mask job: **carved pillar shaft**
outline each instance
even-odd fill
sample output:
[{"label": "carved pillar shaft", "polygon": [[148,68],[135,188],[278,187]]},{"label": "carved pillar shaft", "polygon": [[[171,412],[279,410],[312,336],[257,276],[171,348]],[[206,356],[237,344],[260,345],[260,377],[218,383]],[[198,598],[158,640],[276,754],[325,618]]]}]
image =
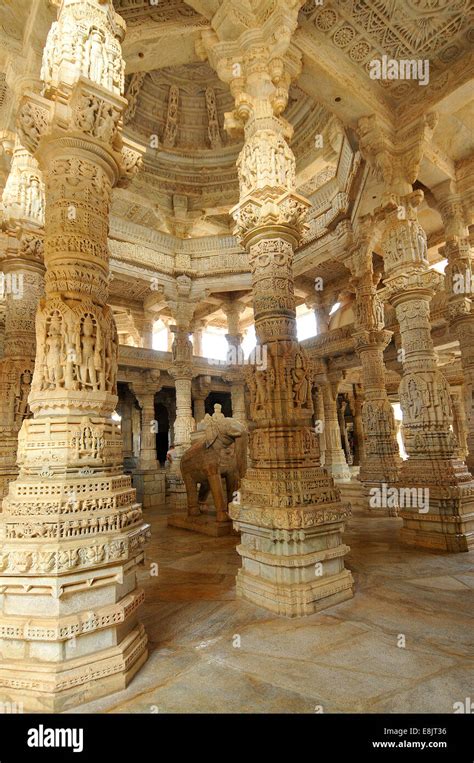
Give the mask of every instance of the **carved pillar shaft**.
[{"label": "carved pillar shaft", "polygon": [[382,246],[384,251],[387,274],[385,281],[400,327],[403,368],[403,376],[400,387],[400,400],[403,416],[403,439],[408,458],[402,464],[399,480],[401,486],[416,486],[418,490],[417,499],[408,503],[400,512],[404,523],[401,535],[405,543],[454,551],[465,551],[472,545],[474,538],[474,482],[466,466],[458,457],[458,445],[452,430],[453,421],[449,385],[436,364],[436,356],[431,336],[430,301],[440,279],[439,274],[429,269],[426,259],[426,236],[417,219],[416,209],[421,199],[421,192],[415,192],[401,199],[402,205],[389,204],[385,207]]},{"label": "carved pillar shaft", "polygon": [[458,457],[465,461],[468,455],[467,434],[467,424],[465,414],[465,410],[461,393],[451,391],[451,400],[453,415],[453,429],[457,439],[458,445]]},{"label": "carved pillar shaft", "polygon": [[194,396],[194,417],[196,424],[203,420],[205,415],[205,398],[198,396]]},{"label": "carved pillar shaft", "polygon": [[350,479],[350,472],[344,451],[341,445],[341,435],[338,412],[337,401],[337,394],[338,386],[337,382],[333,383],[329,381],[325,381],[320,384],[324,409],[325,456],[325,467],[332,475],[336,480],[343,481]]},{"label": "carved pillar shaft", "polygon": [[154,400],[154,392],[145,392],[138,395],[138,400],[141,410],[140,423],[141,423],[140,446],[140,453],[138,465],[139,469],[146,470],[160,468],[156,456],[156,426]]},{"label": "carved pillar shaft", "polygon": [[383,353],[391,338],[391,332],[381,330],[363,331],[355,333],[356,350],[360,358],[362,367],[362,380],[365,396],[361,411],[364,441],[359,476],[360,481],[367,487],[379,486],[383,483],[389,484],[397,482],[400,462],[393,409],[388,398],[385,385],[385,369]]},{"label": "carved pillar shaft", "polygon": [[231,393],[232,417],[245,424],[247,420],[245,401],[245,385],[243,381],[236,380],[231,382]]},{"label": "carved pillar shaft", "polygon": [[[111,416],[116,404],[117,338],[113,317],[106,303],[109,271],[107,239],[111,185],[124,181],[137,166],[138,153],[122,145],[117,126],[126,101],[121,97],[123,66],[120,43],[125,28],[109,2],[92,1],[62,4],[47,39],[42,69],[45,97],[27,94],[19,110],[20,141],[36,155],[44,175],[46,202],[44,258],[46,267],[45,292],[36,316],[36,362],[29,402],[34,418],[25,420],[19,435],[18,464],[20,473],[3,502],[0,530],[2,544],[1,585],[8,601],[0,616],[4,639],[0,680],[1,694],[10,698],[19,692],[28,709],[57,711],[124,687],[146,658],[146,636],[135,615],[144,595],[136,586],[136,567],[143,559],[142,547],[149,532],[128,477],[122,473],[122,436]],[[78,60],[73,54],[73,43],[84,39],[84,27],[88,35]],[[26,634],[32,628],[35,632],[34,643]]]},{"label": "carved pillar shaft", "polygon": [[[457,225],[457,234],[452,234],[447,225],[448,239],[445,246],[439,251],[448,261],[445,273],[445,285],[448,297],[448,308],[450,324],[454,333],[458,340],[461,352],[461,361],[464,377],[464,404],[467,429],[467,448],[466,463],[472,474],[474,470],[474,316],[473,308],[474,284],[473,252],[470,244],[468,230],[462,225]],[[445,219],[453,218],[456,223],[456,216],[451,205],[442,205],[441,209]]]},{"label": "carved pillar shaft", "polygon": [[232,503],[228,511],[243,539],[238,549],[243,561],[237,579],[238,595],[280,614],[295,616],[311,613],[352,596],[352,579],[343,562],[347,548],[342,542],[342,532],[349,509],[342,505],[332,478],[320,466],[317,436],[312,425],[312,369],[308,357],[297,341],[293,273],[293,254],[301,238],[308,201],[296,193],[296,161],[289,144],[293,128],[281,116],[287,104],[290,81],[298,76],[301,60],[290,50],[291,36],[296,27],[300,3],[269,7],[263,33],[258,22],[250,29],[236,31],[217,16],[214,32],[202,34],[202,47],[220,77],[228,83],[235,100],[235,111],[226,115],[225,128],[231,133],[244,132],[244,145],[238,159],[240,199],[232,213],[236,222],[235,232],[248,253],[252,282],[257,354],[264,362],[246,365],[246,379],[250,397],[250,465],[241,485],[240,504]]}]

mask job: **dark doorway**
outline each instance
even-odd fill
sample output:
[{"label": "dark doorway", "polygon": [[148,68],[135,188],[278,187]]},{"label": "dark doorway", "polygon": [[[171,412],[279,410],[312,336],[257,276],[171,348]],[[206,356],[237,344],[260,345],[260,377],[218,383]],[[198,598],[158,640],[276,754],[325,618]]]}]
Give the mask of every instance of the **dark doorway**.
[{"label": "dark doorway", "polygon": [[158,461],[163,465],[166,461],[166,457],[169,447],[169,417],[167,409],[163,403],[155,403],[155,417],[158,424],[158,431],[156,435],[156,448]]}]

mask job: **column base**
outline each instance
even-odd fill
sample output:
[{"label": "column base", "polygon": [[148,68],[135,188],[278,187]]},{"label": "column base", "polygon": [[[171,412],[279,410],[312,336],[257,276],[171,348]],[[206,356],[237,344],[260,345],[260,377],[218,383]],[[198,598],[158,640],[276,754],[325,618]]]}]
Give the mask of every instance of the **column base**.
[{"label": "column base", "polygon": [[237,594],[247,600],[279,615],[293,617],[309,615],[352,597],[353,578],[350,572],[344,568],[344,557],[351,549],[342,542],[343,524],[340,519],[349,515],[349,508],[332,506],[310,511],[291,511],[294,529],[280,529],[279,516],[271,526],[254,525],[245,520],[246,509],[232,508],[231,515],[239,520],[234,523],[234,528],[242,533],[242,542],[236,549],[242,559],[242,567],[237,574]]},{"label": "column base", "polygon": [[347,482],[351,480],[351,474],[350,469],[346,462],[342,463],[338,461],[333,462],[326,457],[324,467],[327,472],[332,476],[335,481],[340,482]]},{"label": "column base", "polygon": [[153,470],[139,469],[135,470],[132,474],[132,483],[136,491],[137,497],[137,501],[142,504],[143,509],[149,509],[159,507],[164,508],[166,503],[166,478],[164,470],[159,467]]},{"label": "column base", "polygon": [[349,570],[345,570],[327,579],[310,583],[285,584],[276,580],[268,580],[260,576],[254,576],[242,569],[237,573],[236,584],[236,591],[238,597],[270,611],[280,616],[291,617],[307,616],[340,603],[353,597],[353,579]]},{"label": "column base", "polygon": [[54,664],[35,662],[3,661],[0,670],[0,696],[3,702],[15,703],[25,712],[36,712],[59,713],[126,688],[148,657],[147,638],[143,625],[139,624],[117,645],[64,663]]},{"label": "column base", "polygon": [[474,480],[463,462],[457,459],[443,461],[439,460],[430,461],[409,459],[402,466],[398,487],[400,491],[407,490],[406,485],[413,491],[429,491],[420,494],[422,499],[426,499],[421,507],[405,506],[400,499],[399,515],[403,520],[403,527],[400,533],[401,540],[408,545],[424,548],[452,552],[466,552],[474,547]]}]

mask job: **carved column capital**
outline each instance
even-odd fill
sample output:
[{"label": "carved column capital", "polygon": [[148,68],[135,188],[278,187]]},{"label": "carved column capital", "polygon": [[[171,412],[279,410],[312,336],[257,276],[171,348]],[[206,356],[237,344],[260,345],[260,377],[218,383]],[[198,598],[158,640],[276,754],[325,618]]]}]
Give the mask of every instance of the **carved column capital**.
[{"label": "carved column capital", "polygon": [[382,123],[378,115],[365,116],[360,119],[358,124],[359,142],[360,151],[366,160],[370,162],[380,180],[384,182],[386,195],[404,196],[410,193],[412,185],[417,178],[423,154],[425,142],[430,140],[438,120],[437,115],[433,112],[418,119],[414,124],[406,125],[401,128]]}]

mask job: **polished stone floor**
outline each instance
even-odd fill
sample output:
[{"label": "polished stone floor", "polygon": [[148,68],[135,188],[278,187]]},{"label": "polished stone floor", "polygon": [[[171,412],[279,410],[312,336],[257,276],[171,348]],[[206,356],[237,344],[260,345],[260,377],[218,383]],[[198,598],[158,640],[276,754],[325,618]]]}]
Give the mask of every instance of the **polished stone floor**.
[{"label": "polished stone floor", "polygon": [[234,713],[453,712],[453,703],[472,697],[473,652],[472,647],[474,574],[471,554],[443,554],[406,548],[397,541],[401,520],[356,513],[349,523],[345,537],[352,550],[346,561],[355,578],[355,597],[320,614],[297,620],[282,619],[235,598],[234,577],[240,561],[234,549],[237,537],[213,538],[166,526],[165,515],[151,512],[147,516],[152,523],[153,539],[148,549],[148,565],[159,564],[159,577],[151,577],[148,566],[140,575],[147,597],[142,618],[150,639],[150,659],[126,690],[83,706],[78,711],[115,713],[224,712]]}]

